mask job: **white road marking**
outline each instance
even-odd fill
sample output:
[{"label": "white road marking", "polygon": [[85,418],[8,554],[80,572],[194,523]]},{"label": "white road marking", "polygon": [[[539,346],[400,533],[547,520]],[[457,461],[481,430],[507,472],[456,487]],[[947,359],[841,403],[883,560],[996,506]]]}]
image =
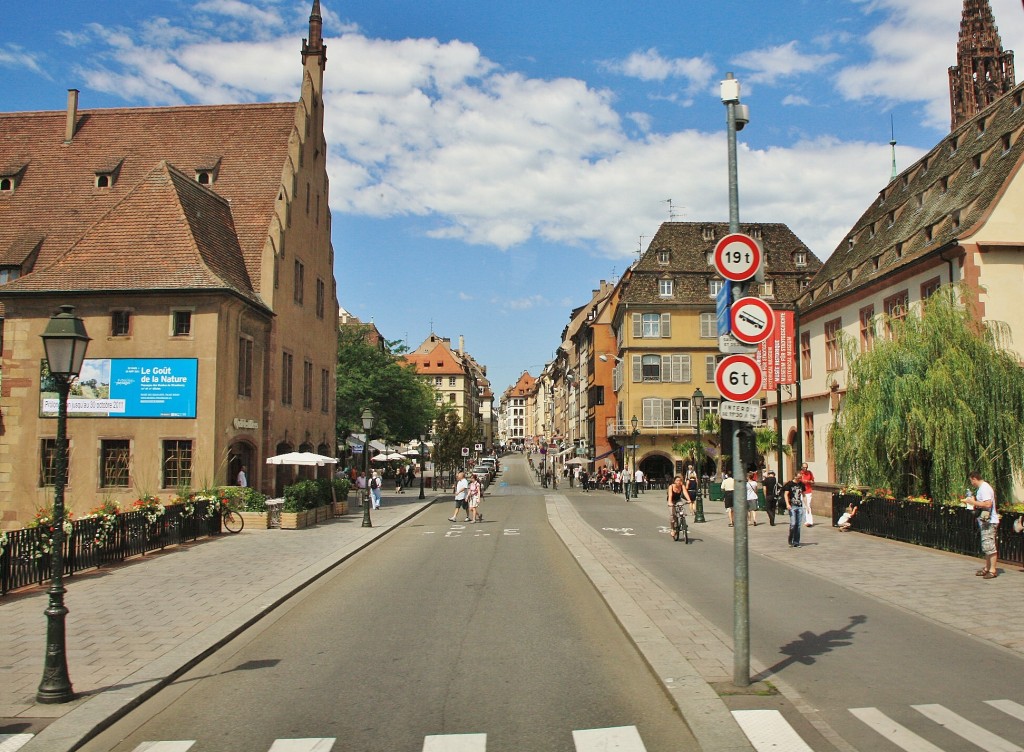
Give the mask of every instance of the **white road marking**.
[{"label": "white road marking", "polygon": [[519,529],[504,529],[503,534],[507,536],[516,536],[520,535]]},{"label": "white road marking", "polygon": [[330,752],[335,742],[335,738],[304,738],[300,739],[280,739],[276,740],[268,752]]},{"label": "white road marking", "polygon": [[1024,722],[1024,706],[1011,700],[994,700],[985,702],[987,704]]},{"label": "white road marking", "polygon": [[581,730],[573,730],[573,736],[576,752],[645,752],[646,748],[635,726],[623,726],[597,729]]},{"label": "white road marking", "polygon": [[486,734],[453,734],[451,735],[433,735],[425,737],[422,752],[486,752]]},{"label": "white road marking", "polygon": [[987,752],[1024,752],[1023,748],[996,735],[976,724],[938,704],[911,705],[916,710],[935,722],[968,741],[976,745]]},{"label": "white road marking", "polygon": [[635,536],[636,534],[633,528],[602,528],[603,531],[614,532],[624,536]]},{"label": "white road marking", "polygon": [[182,741],[167,741],[145,742],[139,745],[135,748],[134,752],[186,752],[195,744],[195,740],[184,740]]},{"label": "white road marking", "polygon": [[23,733],[25,734],[0,734],[0,752],[15,752],[27,743],[33,738],[33,734]]},{"label": "white road marking", "polygon": [[813,752],[812,748],[805,743],[779,711],[775,710],[733,710],[732,714],[744,733],[758,752],[766,752],[770,750],[786,750],[786,752]]},{"label": "white road marking", "polygon": [[875,707],[850,709],[852,714],[892,743],[907,752],[944,752],[940,748],[915,734],[905,727],[893,721]]}]

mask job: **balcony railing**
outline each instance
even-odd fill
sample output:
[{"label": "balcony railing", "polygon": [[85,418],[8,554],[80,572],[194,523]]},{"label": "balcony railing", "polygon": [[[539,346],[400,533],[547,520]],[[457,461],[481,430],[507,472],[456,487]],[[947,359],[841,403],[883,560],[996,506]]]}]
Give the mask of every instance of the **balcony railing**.
[{"label": "balcony railing", "polygon": [[[646,435],[675,435],[692,433],[696,435],[696,425],[692,423],[682,422],[659,421],[654,423],[646,423],[638,422],[637,429]],[[631,424],[618,424],[615,419],[609,419],[607,426],[607,435],[613,437],[627,437],[632,434],[633,428]]]}]

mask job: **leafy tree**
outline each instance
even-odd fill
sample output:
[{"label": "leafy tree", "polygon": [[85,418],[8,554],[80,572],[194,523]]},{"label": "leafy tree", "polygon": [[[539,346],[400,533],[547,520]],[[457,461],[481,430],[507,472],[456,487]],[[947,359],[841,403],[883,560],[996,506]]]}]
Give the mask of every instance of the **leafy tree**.
[{"label": "leafy tree", "polygon": [[465,463],[461,453],[462,447],[472,447],[476,440],[477,434],[476,426],[471,423],[463,424],[455,410],[447,410],[436,421],[433,434],[434,446],[430,457],[440,471],[452,471]]},{"label": "leafy tree", "polygon": [[338,341],[337,384],[337,427],[339,436],[345,436],[353,432],[362,432],[361,414],[368,406],[375,415],[373,435],[392,443],[408,442],[432,424],[436,414],[435,394],[431,385],[416,372],[414,365],[403,362],[387,345],[383,350],[371,344],[367,337],[370,327],[351,326],[340,329]]},{"label": "leafy tree", "polygon": [[[755,428],[755,443],[760,462],[760,467],[767,467],[767,455],[777,452],[778,444],[778,435],[776,430],[768,427]],[[792,452],[792,446],[783,443],[782,448],[782,453],[789,456]]]},{"label": "leafy tree", "polygon": [[848,365],[848,390],[831,433],[837,472],[845,481],[889,488],[898,496],[921,494],[944,499],[963,495],[968,473],[975,468],[993,484],[998,499],[1009,499],[1015,478],[1020,477],[1024,460],[1024,373],[1013,354],[1004,347],[1006,327],[998,324],[984,325],[973,317],[967,303],[978,294],[960,286],[950,286],[930,297],[925,305],[916,307],[902,319],[889,320],[892,338],[876,339],[874,350],[855,354],[853,342],[844,342]]}]

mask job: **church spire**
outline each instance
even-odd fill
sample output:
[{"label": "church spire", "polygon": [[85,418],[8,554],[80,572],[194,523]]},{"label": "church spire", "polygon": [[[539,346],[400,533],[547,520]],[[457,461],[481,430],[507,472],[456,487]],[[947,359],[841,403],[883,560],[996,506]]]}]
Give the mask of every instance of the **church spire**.
[{"label": "church spire", "polygon": [[1004,51],[989,0],[964,0],[964,4],[957,48],[957,65],[949,68],[951,115],[951,131],[955,129],[1014,87],[1015,83],[1012,51]]},{"label": "church spire", "polygon": [[321,69],[325,67],[326,59],[326,46],[323,42],[322,35],[323,18],[322,20],[319,0],[314,0],[309,21],[309,36],[307,41],[304,37],[302,47],[302,58],[304,65],[309,56],[319,56]]}]

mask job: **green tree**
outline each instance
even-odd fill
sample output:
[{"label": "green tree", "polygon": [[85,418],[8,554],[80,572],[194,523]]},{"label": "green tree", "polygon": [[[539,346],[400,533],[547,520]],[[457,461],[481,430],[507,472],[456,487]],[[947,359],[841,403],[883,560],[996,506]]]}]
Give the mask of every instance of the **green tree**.
[{"label": "green tree", "polygon": [[875,340],[874,350],[855,354],[853,342],[844,342],[848,365],[848,390],[831,432],[837,473],[842,480],[891,489],[898,496],[922,494],[943,499],[961,496],[966,488],[966,475],[975,468],[993,485],[998,499],[1009,499],[1015,478],[1020,477],[1024,455],[1024,373],[1013,354],[1005,348],[1006,326],[979,324],[966,304],[977,295],[966,288],[949,286],[929,298],[925,306],[917,306],[902,319],[889,320],[892,338]]},{"label": "green tree", "polygon": [[462,423],[457,413],[453,410],[446,410],[436,421],[433,435],[434,445],[432,453],[432,459],[439,470],[444,471],[452,471],[466,463],[461,453],[463,447],[472,448],[476,440],[477,433],[476,426],[472,423]]},{"label": "green tree", "polygon": [[417,436],[433,423],[437,411],[434,390],[424,377],[419,375],[412,364],[405,363],[387,346],[382,350],[367,339],[369,327],[342,327],[338,339],[337,384],[337,424],[339,436],[346,436],[353,432],[362,432],[361,414],[364,409],[370,408],[375,416],[373,435],[391,443],[405,442]]},{"label": "green tree", "polygon": [[[778,447],[778,438],[777,431],[768,427],[755,428],[755,443],[760,462],[760,467],[766,467],[768,455],[776,452]],[[782,444],[782,453],[789,456],[792,452],[792,447],[786,444]]]}]

